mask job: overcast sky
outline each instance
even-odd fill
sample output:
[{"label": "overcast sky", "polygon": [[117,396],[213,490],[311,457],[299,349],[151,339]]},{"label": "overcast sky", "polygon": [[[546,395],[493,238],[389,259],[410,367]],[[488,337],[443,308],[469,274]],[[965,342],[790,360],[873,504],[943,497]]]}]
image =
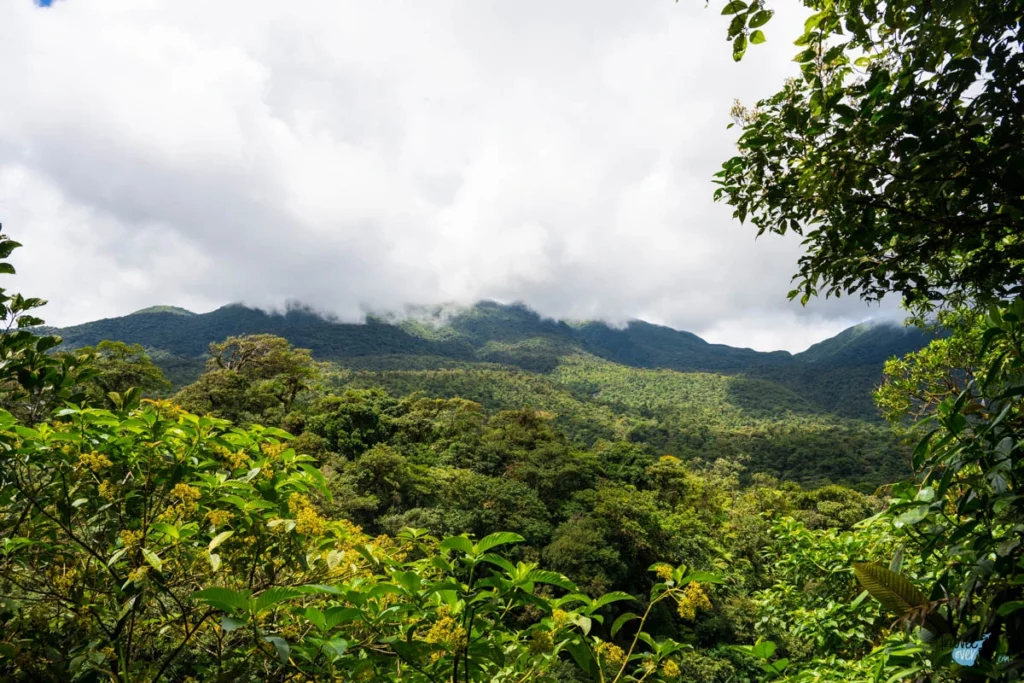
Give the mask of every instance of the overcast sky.
[{"label": "overcast sky", "polygon": [[730,207],[712,202],[712,174],[734,151],[735,130],[726,130],[734,97],[752,105],[795,73],[792,44],[803,17],[791,7],[767,25],[768,41],[733,63],[718,2],[655,0],[342,2],[338,0],[58,0],[45,9],[28,0],[3,0],[0,11],[0,218],[7,233],[26,245],[15,255],[17,291],[50,299],[42,317],[60,326],[124,314],[152,304],[173,304],[202,312],[236,300],[267,308],[298,300],[349,320],[409,303],[520,301],[553,318],[643,319],[694,332],[712,341],[762,349],[800,350],[865,318],[892,315],[894,305],[870,308],[856,300],[820,301],[805,309],[785,299],[800,251],[799,239],[762,236],[732,220]]}]

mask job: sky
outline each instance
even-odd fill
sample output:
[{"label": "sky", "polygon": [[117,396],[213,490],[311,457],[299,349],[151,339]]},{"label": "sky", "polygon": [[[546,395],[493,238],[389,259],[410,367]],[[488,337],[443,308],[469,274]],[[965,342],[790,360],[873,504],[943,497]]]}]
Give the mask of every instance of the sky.
[{"label": "sky", "polygon": [[25,247],[14,253],[16,291],[48,299],[42,318],[61,327],[166,303],[202,313],[234,301],[275,311],[298,301],[347,321],[413,304],[521,301],[545,316],[569,319],[644,320],[694,332],[710,341],[763,350],[799,350],[868,318],[900,318],[894,301],[872,307],[850,298],[814,301],[805,308],[786,299],[802,248],[798,237],[763,236],[732,219],[730,206],[714,203],[712,175],[735,150],[736,130],[726,129],[734,99],[751,105],[796,72],[793,44],[804,17],[796,3],[781,3],[767,30],[768,40],[735,64],[718,2],[656,0],[353,2],[338,0],[72,0],[5,0],[0,8],[0,224]]}]

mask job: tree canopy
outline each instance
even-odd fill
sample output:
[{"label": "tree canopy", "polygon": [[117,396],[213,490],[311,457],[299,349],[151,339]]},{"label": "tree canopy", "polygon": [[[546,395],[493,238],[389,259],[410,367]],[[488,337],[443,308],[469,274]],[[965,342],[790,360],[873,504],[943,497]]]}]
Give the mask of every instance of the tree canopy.
[{"label": "tree canopy", "polygon": [[[1020,3],[997,0],[893,0],[884,4],[870,0],[803,0],[812,13],[796,43],[801,76],[788,80],[780,91],[749,108],[739,105],[734,110],[735,122],[742,127],[738,155],[726,161],[716,177],[716,198],[729,202],[740,221],[749,219],[760,233],[803,235],[807,251],[800,261],[792,297],[852,294],[874,301],[892,291],[911,304],[931,305],[960,297],[988,301],[1020,293],[1024,266],[1024,113],[1024,34]],[[764,0],[732,0],[722,11],[732,17],[728,32],[736,59],[766,38],[761,28],[773,14]]]}]

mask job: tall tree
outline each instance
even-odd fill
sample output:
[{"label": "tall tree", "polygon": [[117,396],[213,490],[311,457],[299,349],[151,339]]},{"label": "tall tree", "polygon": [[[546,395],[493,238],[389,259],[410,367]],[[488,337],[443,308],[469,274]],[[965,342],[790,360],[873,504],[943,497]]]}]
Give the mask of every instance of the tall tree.
[{"label": "tall tree", "polygon": [[[726,161],[717,176],[716,198],[728,201],[741,221],[749,218],[760,233],[801,234],[808,251],[800,260],[793,297],[852,294],[874,301],[891,291],[927,308],[939,301],[971,299],[989,301],[1021,292],[1024,267],[1024,34],[1021,3],[1004,0],[802,0],[813,13],[796,43],[801,76],[788,80],[780,91],[749,109],[737,104],[732,115],[742,129],[738,155]],[[764,0],[731,0],[722,12],[732,17],[728,33],[737,61],[750,45],[765,41],[761,28],[773,15]]]},{"label": "tall tree", "polygon": [[123,395],[130,389],[136,388],[144,393],[153,394],[170,388],[170,384],[159,367],[154,364],[140,344],[128,344],[120,341],[104,340],[95,347],[85,347],[79,350],[79,354],[93,357],[97,375],[91,382],[104,398],[112,393]]},{"label": "tall tree", "polygon": [[236,421],[247,422],[260,421],[266,424],[279,424],[290,411],[300,394],[311,387],[319,376],[319,368],[308,349],[294,349],[286,339],[268,334],[229,337],[225,342],[211,344],[205,373],[193,384],[181,390],[175,397],[186,409],[204,413],[210,413]]},{"label": "tall tree", "polygon": [[[30,425],[47,417],[53,408],[65,402],[80,402],[85,400],[84,383],[95,375],[88,357],[69,353],[55,354],[51,352],[62,342],[60,337],[50,335],[40,336],[33,333],[32,328],[43,324],[43,320],[34,315],[34,311],[46,304],[44,300],[9,292],[0,286],[0,408],[6,409]],[[6,260],[21,244],[0,232],[0,274],[15,274],[15,267]]]}]

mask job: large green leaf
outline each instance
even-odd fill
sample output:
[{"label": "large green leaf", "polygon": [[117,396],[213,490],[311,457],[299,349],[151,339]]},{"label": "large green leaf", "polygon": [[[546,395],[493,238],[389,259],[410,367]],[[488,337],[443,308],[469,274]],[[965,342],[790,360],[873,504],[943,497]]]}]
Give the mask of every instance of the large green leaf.
[{"label": "large green leaf", "polygon": [[914,608],[929,604],[927,598],[906,578],[877,563],[854,563],[853,567],[856,577],[866,591],[888,610],[901,617]]},{"label": "large green leaf", "polygon": [[444,539],[440,544],[441,548],[457,550],[467,554],[473,554],[473,544],[466,536],[452,536]]},{"label": "large green leaf", "polygon": [[929,599],[906,578],[877,563],[854,563],[854,571],[862,586],[887,609],[902,618],[912,610],[918,610],[923,617],[927,630],[936,635],[940,635],[949,632],[949,625],[941,615],[929,609]]},{"label": "large green leaf", "polygon": [[475,546],[474,550],[477,554],[484,553],[497,546],[515,543],[522,543],[525,539],[521,535],[510,532],[497,532],[489,535],[480,540]]},{"label": "large green leaf", "polygon": [[204,589],[192,594],[192,599],[212,606],[227,612],[247,610],[249,605],[249,591],[236,591],[221,587],[213,587]]},{"label": "large green leaf", "polygon": [[569,591],[576,591],[576,586],[565,576],[555,572],[546,570],[532,570],[527,574],[526,579],[532,582],[554,585]]},{"label": "large green leaf", "polygon": [[274,587],[265,591],[256,598],[253,604],[253,612],[258,614],[271,608],[281,602],[301,596],[304,592],[294,588],[278,587]]}]

